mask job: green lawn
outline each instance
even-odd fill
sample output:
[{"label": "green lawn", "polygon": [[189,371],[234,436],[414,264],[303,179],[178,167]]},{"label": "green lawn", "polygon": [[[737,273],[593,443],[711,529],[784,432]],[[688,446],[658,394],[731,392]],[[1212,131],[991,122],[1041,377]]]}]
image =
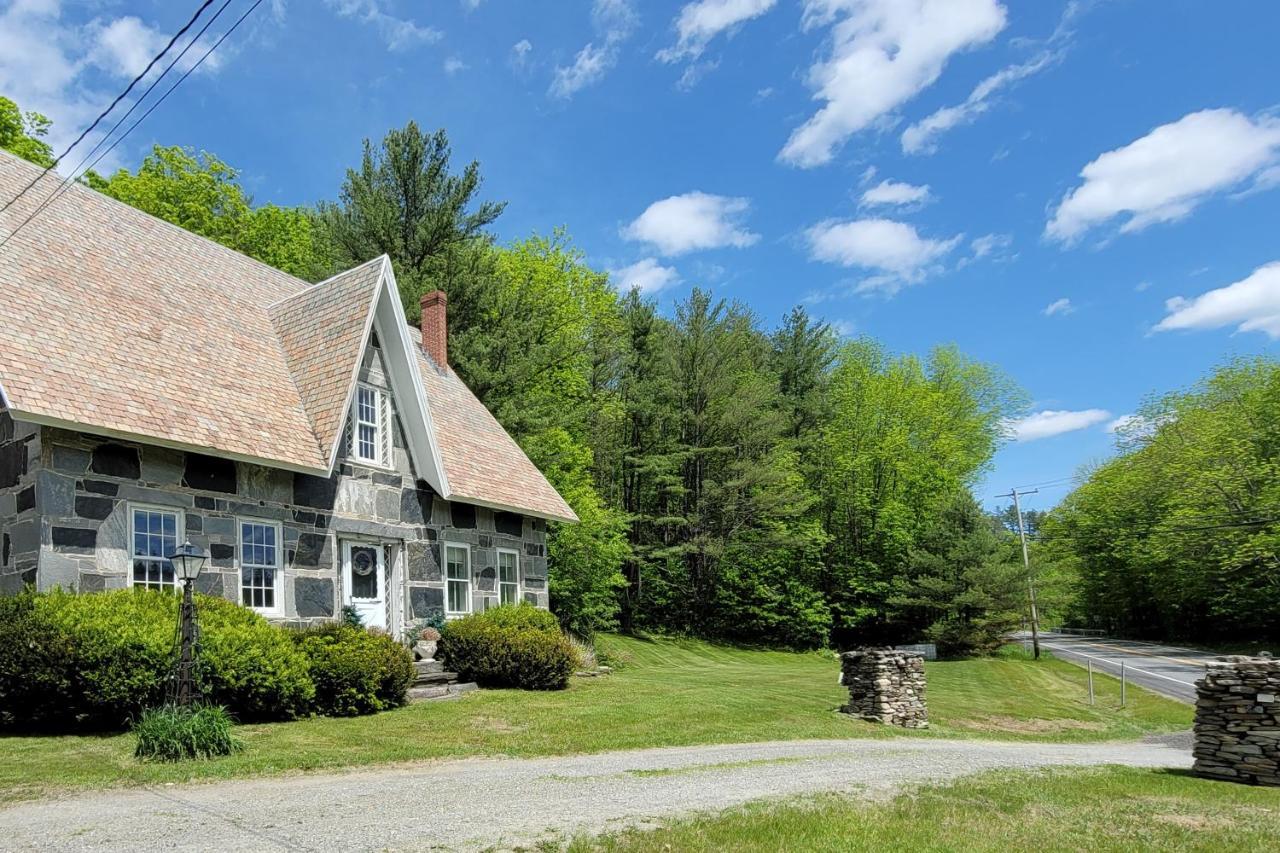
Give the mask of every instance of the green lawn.
[{"label": "green lawn", "polygon": [[756,803],[719,814],[679,820],[652,831],[630,830],[616,835],[575,841],[569,851],[612,851],[628,853],[651,851],[858,851],[863,850],[964,851],[1131,851],[1138,850],[1221,851],[1274,850],[1280,833],[1280,791],[1198,779],[1182,771],[1104,768],[989,773],[951,784],[922,787],[883,803],[872,803],[841,795],[825,795],[773,804]]},{"label": "green lawn", "polygon": [[239,727],[246,751],[226,758],[175,765],[138,763],[132,756],[133,736],[0,737],[0,801],[36,797],[59,790],[286,773],[435,758],[480,755],[542,756],[644,747],[791,739],[909,736],[1098,741],[1189,728],[1191,708],[1130,687],[1128,709],[1118,709],[1118,683],[1098,677],[1098,705],[1085,704],[1084,672],[1062,661],[1007,658],[928,665],[928,697],[933,729],[912,735],[834,713],[846,695],[836,681],[838,666],[830,655],[745,650],[690,640],[648,640],[606,636],[598,645],[623,664],[612,676],[575,680],[569,690],[550,693],[485,690],[451,702],[425,703],[369,717],[345,719],[316,718],[296,722]]}]

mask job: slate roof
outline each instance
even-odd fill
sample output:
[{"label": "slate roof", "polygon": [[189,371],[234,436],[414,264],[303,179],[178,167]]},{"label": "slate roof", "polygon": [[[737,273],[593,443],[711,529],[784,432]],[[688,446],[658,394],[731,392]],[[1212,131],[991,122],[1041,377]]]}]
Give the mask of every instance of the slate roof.
[{"label": "slate roof", "polygon": [[[327,475],[371,318],[371,306],[391,264],[379,257],[315,286],[84,187],[73,185],[0,249],[0,405],[37,422],[204,452],[291,470]],[[419,332],[412,330],[436,447],[443,462],[447,497],[554,519],[576,520],[574,513],[452,370],[440,370],[421,352]],[[60,181],[51,173],[0,216],[0,241],[8,237]],[[14,198],[41,170],[0,150],[0,201]]]}]

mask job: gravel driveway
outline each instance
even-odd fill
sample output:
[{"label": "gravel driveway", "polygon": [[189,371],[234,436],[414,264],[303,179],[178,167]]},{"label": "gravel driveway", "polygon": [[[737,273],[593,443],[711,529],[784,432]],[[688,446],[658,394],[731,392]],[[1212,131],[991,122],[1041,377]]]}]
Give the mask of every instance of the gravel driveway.
[{"label": "gravel driveway", "polygon": [[1120,764],[1143,767],[1190,767],[1189,751],[1159,742],[1072,745],[1004,742],[888,739],[879,740],[803,741],[656,749],[541,759],[477,759],[441,762],[359,772],[113,791],[0,808],[0,847],[9,850],[383,850],[504,847],[550,837],[566,837],[690,811],[727,808],[751,800],[823,791],[862,790],[869,796],[884,795],[905,784],[948,779],[988,769],[1072,765]]}]

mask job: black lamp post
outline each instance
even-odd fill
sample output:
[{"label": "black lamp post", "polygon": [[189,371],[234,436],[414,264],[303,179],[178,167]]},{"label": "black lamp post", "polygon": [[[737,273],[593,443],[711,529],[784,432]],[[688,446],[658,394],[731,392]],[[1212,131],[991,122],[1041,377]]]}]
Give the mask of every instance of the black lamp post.
[{"label": "black lamp post", "polygon": [[188,706],[201,699],[193,677],[196,663],[196,647],[197,637],[196,614],[193,596],[193,584],[207,561],[207,555],[188,541],[169,557],[176,576],[183,582],[183,594],[179,617],[179,653],[174,677],[172,701],[179,706]]}]

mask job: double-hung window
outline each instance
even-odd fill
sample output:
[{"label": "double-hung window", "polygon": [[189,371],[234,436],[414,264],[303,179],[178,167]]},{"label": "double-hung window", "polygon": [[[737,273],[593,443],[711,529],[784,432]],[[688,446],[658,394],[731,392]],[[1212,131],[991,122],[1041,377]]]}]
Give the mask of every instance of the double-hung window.
[{"label": "double-hung window", "polygon": [[271,612],[280,612],[281,550],[280,544],[281,534],[280,525],[273,522],[241,519],[238,523],[241,582],[241,603],[256,610]]},{"label": "double-hung window", "polygon": [[465,545],[445,544],[446,592],[446,612],[450,615],[467,613],[471,611],[471,572],[469,547]]},{"label": "double-hung window", "polygon": [[175,590],[176,586],[174,568],[167,557],[175,552],[181,540],[182,517],[180,511],[147,507],[130,507],[132,554],[132,585],[161,590]]},{"label": "double-hung window", "polygon": [[389,454],[387,444],[387,405],[386,396],[380,389],[362,383],[358,385],[353,407],[351,445],[352,455],[356,460],[382,466],[388,465]]},{"label": "double-hung window", "polygon": [[504,549],[497,552],[498,566],[499,598],[500,604],[517,604],[520,600],[519,565],[519,555],[517,551]]}]

